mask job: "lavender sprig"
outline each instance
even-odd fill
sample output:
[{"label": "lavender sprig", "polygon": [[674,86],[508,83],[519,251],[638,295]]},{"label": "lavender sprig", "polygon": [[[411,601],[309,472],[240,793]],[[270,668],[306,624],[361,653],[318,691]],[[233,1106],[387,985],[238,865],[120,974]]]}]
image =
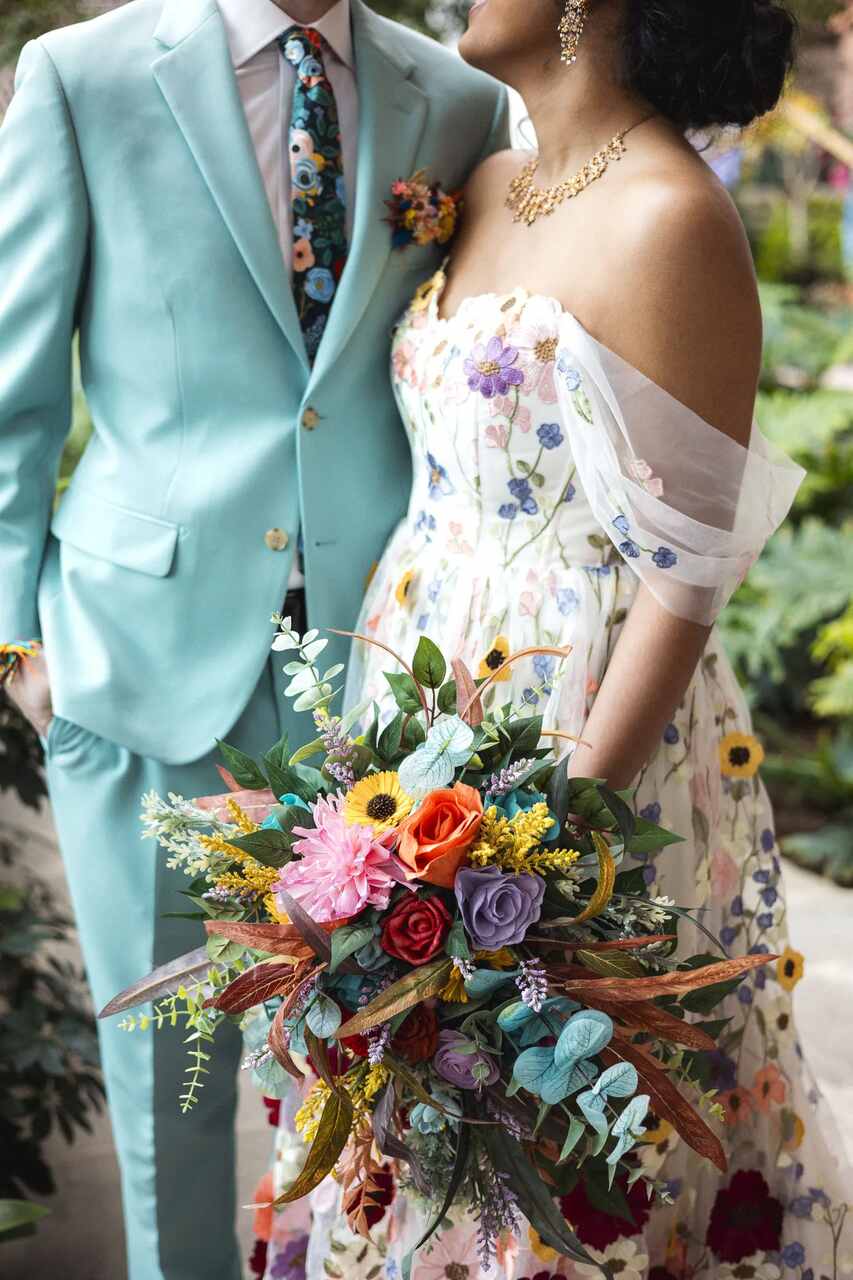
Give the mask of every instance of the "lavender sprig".
[{"label": "lavender sprig", "polygon": [[368,1060],[371,1066],[376,1066],[381,1064],[390,1041],[390,1027],[387,1023],[371,1030],[367,1033],[368,1051]]},{"label": "lavender sprig", "polygon": [[516,984],[523,1002],[536,1013],[540,1012],[547,996],[548,990],[547,972],[535,961],[522,961],[520,966],[521,972],[516,978]]},{"label": "lavender sprig", "polygon": [[[323,748],[327,757],[325,768],[328,774],[346,790],[350,790],[355,784],[356,779],[351,759],[356,743],[343,729],[340,717],[330,717],[326,711],[319,711],[314,716],[316,726],[321,733]],[[335,756],[335,760],[330,760],[329,756]]]},{"label": "lavender sprig", "polygon": [[507,1184],[508,1174],[496,1171],[488,1184],[485,1180],[479,1186],[478,1204],[474,1217],[478,1224],[478,1253],[481,1264],[485,1270],[489,1269],[495,1257],[497,1243],[504,1231],[514,1234],[519,1232],[519,1215],[516,1195]]},{"label": "lavender sprig", "polygon": [[529,759],[522,759],[492,775],[487,789],[490,797],[501,797],[511,792],[517,786],[519,781],[535,762]]}]

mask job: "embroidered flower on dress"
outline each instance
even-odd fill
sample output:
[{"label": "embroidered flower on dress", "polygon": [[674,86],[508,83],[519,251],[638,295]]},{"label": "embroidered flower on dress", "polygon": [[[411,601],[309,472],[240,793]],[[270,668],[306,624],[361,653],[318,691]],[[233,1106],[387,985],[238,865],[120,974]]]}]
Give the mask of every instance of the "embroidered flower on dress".
[{"label": "embroidered flower on dress", "polygon": [[563,442],[564,438],[559,423],[543,423],[537,430],[537,438],[544,449],[551,450],[558,448]]},{"label": "embroidered flower on dress", "polygon": [[735,1173],[729,1184],[718,1191],[712,1210],[706,1236],[706,1243],[721,1262],[738,1263],[759,1251],[774,1251],[779,1249],[784,1211],[781,1202],[771,1195],[766,1180],[758,1170],[742,1170]]},{"label": "embroidered flower on dress", "polygon": [[669,548],[664,546],[659,546],[657,550],[652,556],[652,561],[656,564],[658,568],[666,570],[672,568],[677,564],[678,560],[676,553]]},{"label": "embroidered flower on dress", "polygon": [[[488,678],[503,665],[510,653],[510,648],[508,638],[501,635],[496,638],[491,647],[481,662],[477,674],[478,679]],[[511,679],[511,669],[508,668],[497,677],[498,682]]]},{"label": "embroidered flower on dress", "polygon": [[464,369],[468,379],[468,386],[473,391],[479,391],[485,399],[490,400],[496,395],[505,396],[510,387],[520,387],[524,382],[524,374],[521,368],[516,367],[519,354],[516,348],[505,345],[499,337],[494,336],[485,344],[478,344],[473,348],[472,355],[465,360]]},{"label": "embroidered flower on dress", "polygon": [[777,962],[776,970],[778,981],[785,991],[792,991],[802,978],[804,973],[805,958],[802,954],[788,946]]},{"label": "embroidered flower on dress", "polygon": [[508,487],[512,495],[516,500],[522,512],[531,516],[536,515],[540,509],[533,495],[531,485],[529,480],[525,478],[514,478],[508,482]]},{"label": "embroidered flower on dress", "polygon": [[752,735],[734,732],[723,737],[719,747],[720,770],[725,777],[739,779],[750,779],[755,776],[764,759],[764,750],[759,740]]},{"label": "embroidered flower on dress", "polygon": [[642,485],[645,490],[652,496],[658,498],[663,496],[664,488],[662,480],[654,475],[652,469],[647,462],[641,459],[633,459],[629,464],[629,474]]},{"label": "embroidered flower on dress", "polygon": [[454,487],[445,468],[440,464],[432,453],[427,453],[427,460],[430,468],[429,477],[429,493],[431,498],[436,499],[455,493]]},{"label": "embroidered flower on dress", "polygon": [[523,322],[511,333],[511,343],[521,350],[526,384],[538,397],[543,404],[554,404],[558,400],[554,375],[555,371],[558,342],[553,326],[538,322]]}]

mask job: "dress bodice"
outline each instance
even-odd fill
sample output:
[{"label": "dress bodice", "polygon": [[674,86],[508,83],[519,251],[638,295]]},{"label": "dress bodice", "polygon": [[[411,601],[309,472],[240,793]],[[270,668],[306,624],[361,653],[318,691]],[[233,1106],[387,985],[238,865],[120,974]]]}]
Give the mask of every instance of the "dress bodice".
[{"label": "dress bodice", "polygon": [[557,379],[571,385],[580,413],[591,413],[577,372],[559,348],[562,308],[555,299],[531,296],[519,289],[503,297],[488,295],[466,299],[457,315],[445,320],[438,312],[444,277],[441,271],[422,288],[396,332],[392,355],[395,391],[413,453],[414,483],[408,521],[427,543],[440,543],[452,555],[488,562],[494,571],[517,571],[546,560],[599,567],[617,556],[612,544],[601,533],[582,485],[558,403]]}]

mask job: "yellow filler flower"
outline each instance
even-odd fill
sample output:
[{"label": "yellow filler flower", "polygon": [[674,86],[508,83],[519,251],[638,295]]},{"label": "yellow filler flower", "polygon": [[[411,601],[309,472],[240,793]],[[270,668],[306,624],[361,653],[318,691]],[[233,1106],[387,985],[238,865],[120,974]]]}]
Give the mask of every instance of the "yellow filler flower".
[{"label": "yellow filler flower", "polygon": [[739,733],[730,733],[720,743],[719,750],[720,764],[723,775],[730,778],[747,779],[754,777],[762,763],[765,755],[762,745],[755,736]]}]

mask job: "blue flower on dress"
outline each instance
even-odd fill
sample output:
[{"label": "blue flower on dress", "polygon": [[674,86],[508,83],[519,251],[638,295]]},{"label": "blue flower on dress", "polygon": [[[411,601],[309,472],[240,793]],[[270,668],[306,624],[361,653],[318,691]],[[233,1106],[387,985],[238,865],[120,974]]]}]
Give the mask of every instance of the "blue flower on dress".
[{"label": "blue flower on dress", "polygon": [[576,497],[576,488],[570,481],[566,487],[562,501],[565,503],[569,503]]},{"label": "blue flower on dress", "polygon": [[626,539],[619,544],[619,550],[626,558],[640,558],[640,548],[632,539]]},{"label": "blue flower on dress", "polygon": [[753,1003],[753,993],[750,987],[743,985],[738,990],[738,999],[741,1004],[748,1005]]},{"label": "blue flower on dress", "polygon": [[455,490],[446,470],[437,460],[432,453],[427,453],[427,459],[430,470],[429,493],[431,498],[436,499],[452,494]]},{"label": "blue flower on dress", "polygon": [[805,1260],[806,1255],[803,1245],[798,1242],[792,1242],[785,1247],[782,1252],[782,1258],[786,1266],[790,1268],[794,1268],[802,1266]]},{"label": "blue flower on dress", "polygon": [[652,823],[657,825],[660,821],[661,813],[662,812],[660,803],[655,801],[648,804],[640,810],[639,816]]},{"label": "blue flower on dress", "polygon": [[655,882],[656,876],[656,871],[654,865],[648,865],[643,868],[643,879],[646,886],[650,886]]},{"label": "blue flower on dress", "polygon": [[517,501],[522,511],[529,516],[537,515],[539,508],[533,495],[529,480],[521,478],[514,478],[508,482],[508,487],[512,495]]},{"label": "blue flower on dress", "polygon": [[561,615],[568,616],[578,609],[580,598],[577,592],[572,588],[558,588],[555,594],[556,601],[558,609]]},{"label": "blue flower on dress", "polygon": [[676,553],[669,548],[661,545],[652,557],[653,562],[661,569],[669,569],[679,562]]},{"label": "blue flower on dress", "polygon": [[518,513],[518,506],[514,503],[503,503],[498,510],[498,514],[502,519],[513,520]]},{"label": "blue flower on dress", "polygon": [[761,898],[765,906],[772,907],[777,901],[779,896],[776,888],[772,886],[769,886],[762,891]]},{"label": "blue flower on dress", "polygon": [[336,286],[333,274],[328,268],[314,267],[307,274],[305,284],[305,292],[308,297],[320,302],[329,302],[334,295]]},{"label": "blue flower on dress", "polygon": [[558,448],[563,442],[564,438],[558,423],[544,423],[537,428],[537,436],[543,448],[550,450]]},{"label": "blue flower on dress", "polygon": [[731,926],[724,926],[720,933],[720,940],[724,946],[728,947],[734,942],[737,936],[737,929]]},{"label": "blue flower on dress", "polygon": [[617,530],[625,535],[628,535],[630,531],[630,523],[623,513],[614,518],[612,522]]},{"label": "blue flower on dress", "polygon": [[564,351],[559,353],[557,364],[557,370],[563,377],[564,383],[570,391],[577,390],[581,383],[580,373],[571,366],[571,358],[568,352]]},{"label": "blue flower on dress", "polygon": [[670,723],[663,732],[663,741],[668,745],[676,745],[680,740],[680,735],[678,729],[674,724]]},{"label": "blue flower on dress", "polygon": [[768,852],[772,851],[775,843],[775,836],[773,830],[769,828],[766,828],[762,831],[760,840],[763,851]]},{"label": "blue flower on dress", "polygon": [[733,1059],[722,1050],[718,1049],[707,1054],[706,1059],[711,1069],[711,1086],[721,1092],[728,1092],[737,1086],[737,1066]]},{"label": "blue flower on dress", "polygon": [[435,531],[437,524],[435,517],[427,512],[422,510],[419,514],[415,524],[415,531],[419,533],[424,533],[429,541],[429,534]]},{"label": "blue flower on dress", "polygon": [[422,632],[426,631],[429,624],[429,614],[421,614],[417,621],[417,629]]},{"label": "blue flower on dress", "polygon": [[431,603],[435,603],[440,595],[442,580],[435,578],[429,585],[427,591],[427,597]]},{"label": "blue flower on dress", "polygon": [[740,894],[734,897],[730,905],[730,913],[737,918],[743,915],[744,906],[742,897]]},{"label": "blue flower on dress", "polygon": [[552,688],[549,682],[553,677],[556,665],[556,659],[554,656],[545,654],[536,654],[533,659],[533,667],[537,676],[543,684],[543,693],[547,696],[552,692]]},{"label": "blue flower on dress", "polygon": [[773,925],[774,919],[772,912],[763,912],[758,915],[756,919],[758,926],[762,931],[770,929]]},{"label": "blue flower on dress", "polygon": [[765,884],[765,885],[769,883],[771,874],[769,870],[765,868],[763,868],[754,872],[752,878],[756,883]]},{"label": "blue flower on dress", "polygon": [[521,700],[522,705],[535,706],[539,703],[539,696],[531,686],[524,689]]}]

